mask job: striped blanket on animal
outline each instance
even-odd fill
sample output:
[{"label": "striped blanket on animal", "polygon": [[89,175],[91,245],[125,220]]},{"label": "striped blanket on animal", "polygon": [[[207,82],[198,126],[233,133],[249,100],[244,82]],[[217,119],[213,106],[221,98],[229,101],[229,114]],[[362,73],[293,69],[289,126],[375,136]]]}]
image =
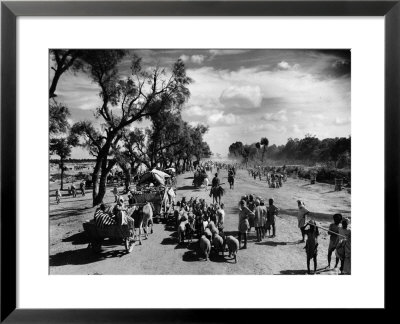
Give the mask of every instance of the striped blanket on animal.
[{"label": "striped blanket on animal", "polygon": [[103,211],[100,209],[99,209],[95,212],[94,219],[97,228],[103,228],[107,226],[114,225],[116,225],[116,220],[112,218],[109,214],[104,211]]}]

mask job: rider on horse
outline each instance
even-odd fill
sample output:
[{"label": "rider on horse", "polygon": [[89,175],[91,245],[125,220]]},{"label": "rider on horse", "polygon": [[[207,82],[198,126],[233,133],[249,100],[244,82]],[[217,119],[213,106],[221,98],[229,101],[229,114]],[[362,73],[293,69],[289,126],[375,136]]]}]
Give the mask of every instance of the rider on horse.
[{"label": "rider on horse", "polygon": [[220,181],[218,177],[218,173],[215,173],[215,177],[212,180],[212,184],[210,185],[212,185],[209,196],[211,197],[212,193],[214,188],[218,188],[220,185]]}]

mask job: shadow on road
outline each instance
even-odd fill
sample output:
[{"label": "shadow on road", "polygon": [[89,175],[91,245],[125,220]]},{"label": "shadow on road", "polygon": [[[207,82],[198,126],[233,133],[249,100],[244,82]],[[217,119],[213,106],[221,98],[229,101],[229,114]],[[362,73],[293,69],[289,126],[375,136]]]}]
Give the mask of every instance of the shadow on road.
[{"label": "shadow on road", "polygon": [[213,251],[211,252],[209,257],[210,261],[220,263],[224,263],[228,262],[226,258],[221,254],[220,254],[215,251]]},{"label": "shadow on road", "polygon": [[[280,270],[280,275],[303,275],[307,274],[307,270],[282,270],[281,272]],[[316,274],[330,274],[337,275],[338,273],[338,269],[328,269],[326,267],[317,269]]]},{"label": "shadow on road", "polygon": [[161,245],[177,245],[178,243],[178,233],[176,231],[172,233],[171,232],[170,236],[165,238],[161,241]]},{"label": "shadow on road", "polygon": [[300,241],[288,242],[279,242],[271,241],[257,242],[254,244],[259,245],[276,246],[287,245],[295,245],[300,243],[302,241],[298,240]]},{"label": "shadow on road", "polygon": [[89,264],[95,262],[106,259],[110,258],[121,257],[127,254],[125,250],[109,250],[101,252],[96,254],[92,250],[87,248],[63,252],[50,256],[49,265],[52,266],[77,265]]},{"label": "shadow on road", "polygon": [[53,220],[58,220],[66,218],[73,216],[79,216],[83,214],[87,213],[88,209],[92,208],[90,207],[83,207],[85,208],[75,209],[67,209],[62,211],[60,210],[55,210],[53,213],[53,215],[50,215],[50,219]]},{"label": "shadow on road", "polygon": [[307,270],[282,270],[281,272],[280,270],[280,275],[303,275],[307,274]]},{"label": "shadow on road", "polygon": [[173,225],[169,224],[165,224],[164,229],[166,231],[171,232],[175,232],[177,231],[175,223],[175,221]]},{"label": "shadow on road", "polygon": [[175,247],[174,249],[178,250],[179,249],[186,249],[186,247],[187,243],[181,242],[182,243],[178,243]]},{"label": "shadow on road", "polygon": [[185,177],[187,178],[183,178],[186,179],[194,179],[194,177]]},{"label": "shadow on road", "polygon": [[77,233],[63,239],[62,238],[62,242],[72,242],[73,245],[80,245],[84,244],[89,243],[88,237],[86,233],[84,232],[79,232]]},{"label": "shadow on road", "polygon": [[187,186],[182,186],[177,188],[177,190],[190,190],[195,188],[196,187],[185,185]]},{"label": "shadow on road", "polygon": [[186,262],[190,262],[199,261],[203,259],[199,258],[196,252],[197,251],[189,250],[184,253],[182,257],[182,260]]}]

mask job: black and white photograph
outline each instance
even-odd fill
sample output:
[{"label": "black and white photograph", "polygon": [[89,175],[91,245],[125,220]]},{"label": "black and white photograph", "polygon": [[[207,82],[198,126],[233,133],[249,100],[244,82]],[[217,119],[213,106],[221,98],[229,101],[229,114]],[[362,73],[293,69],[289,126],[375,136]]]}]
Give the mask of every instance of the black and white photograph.
[{"label": "black and white photograph", "polygon": [[49,275],[351,275],[351,49],[175,49],[63,49],[49,49]]}]

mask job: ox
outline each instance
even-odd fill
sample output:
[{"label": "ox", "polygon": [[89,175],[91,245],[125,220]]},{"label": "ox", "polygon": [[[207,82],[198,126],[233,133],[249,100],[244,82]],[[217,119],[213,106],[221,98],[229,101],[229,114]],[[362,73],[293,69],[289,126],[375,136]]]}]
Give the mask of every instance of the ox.
[{"label": "ox", "polygon": [[134,220],[134,234],[136,239],[136,230],[138,227],[139,231],[139,245],[141,245],[142,244],[141,239],[142,229],[144,230],[146,240],[148,237],[148,231],[149,223],[151,226],[151,235],[153,232],[153,219],[154,207],[152,203],[148,202],[146,203],[142,207],[138,206],[135,206],[131,208],[128,212],[128,216],[132,217]]}]

